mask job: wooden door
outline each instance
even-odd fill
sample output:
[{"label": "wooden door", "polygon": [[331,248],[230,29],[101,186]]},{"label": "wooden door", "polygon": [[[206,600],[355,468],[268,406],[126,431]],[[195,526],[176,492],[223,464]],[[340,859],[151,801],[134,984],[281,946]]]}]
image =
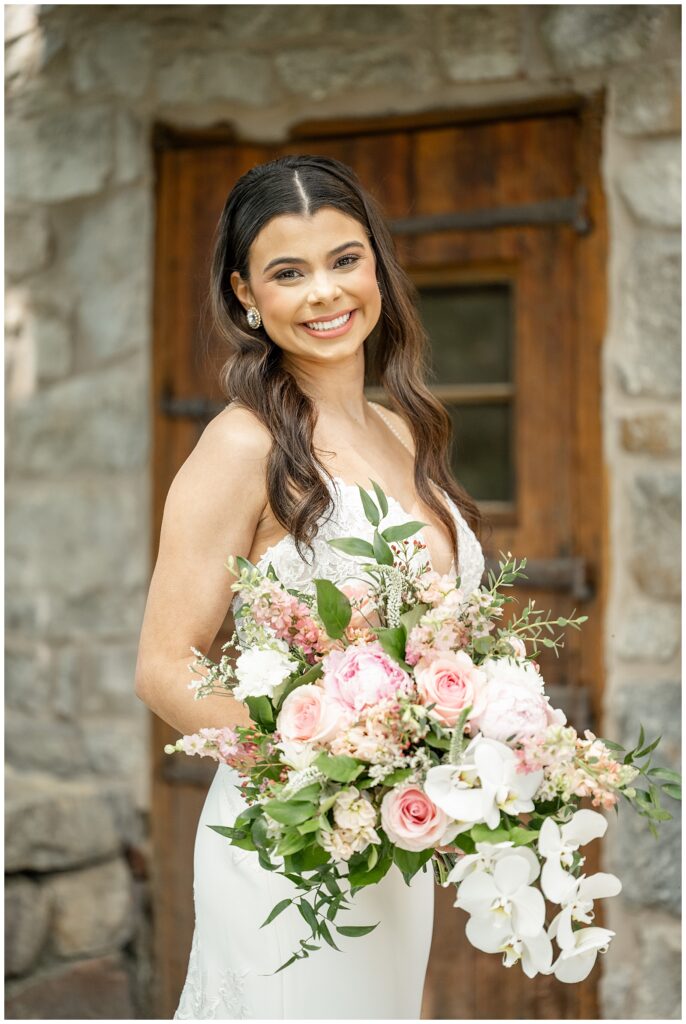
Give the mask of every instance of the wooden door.
[{"label": "wooden door", "polygon": [[[421,312],[433,339],[433,388],[449,408],[456,427],[453,461],[456,474],[479,502],[491,528],[481,537],[489,566],[496,568],[499,550],[528,558],[529,583],[513,590],[522,607],[530,597],[556,615],[590,615],[581,633],[570,631],[558,657],[546,651],[539,660],[550,689],[579,729],[598,721],[602,688],[605,490],[601,459],[599,350],[604,326],[605,233],[599,173],[600,100],[583,107],[491,112],[465,119],[445,113],[382,121],[302,125],[283,146],[255,146],[212,136],[180,137],[160,130],[157,141],[158,197],[155,320],[155,552],[166,488],[207,422],[224,404],[215,382],[222,351],[212,339],[209,360],[203,363],[203,306],[212,233],[230,185],[248,168],[282,153],[315,152],[347,161],[382,203],[397,239],[402,260],[418,288]],[[195,829],[213,768],[200,762],[164,757],[163,747],[174,733],[155,718],[152,733],[154,879],[157,1009],[162,1018],[173,1013],[185,972],[192,931],[192,854]],[[434,938],[423,1005],[424,1018],[594,1018],[597,973],[581,986],[564,986],[549,978],[526,979],[518,967],[506,972],[497,958],[475,951],[463,937],[465,915],[451,907],[451,892],[437,890]],[[213,649],[215,658],[227,632],[222,629]]]}]

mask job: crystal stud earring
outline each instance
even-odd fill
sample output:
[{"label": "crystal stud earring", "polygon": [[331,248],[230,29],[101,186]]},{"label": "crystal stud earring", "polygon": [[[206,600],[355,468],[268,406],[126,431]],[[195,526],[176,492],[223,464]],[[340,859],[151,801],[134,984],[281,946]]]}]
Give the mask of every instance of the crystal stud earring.
[{"label": "crystal stud earring", "polygon": [[260,327],[262,320],[259,311],[256,306],[251,306],[247,311],[247,319],[251,328],[256,329]]}]

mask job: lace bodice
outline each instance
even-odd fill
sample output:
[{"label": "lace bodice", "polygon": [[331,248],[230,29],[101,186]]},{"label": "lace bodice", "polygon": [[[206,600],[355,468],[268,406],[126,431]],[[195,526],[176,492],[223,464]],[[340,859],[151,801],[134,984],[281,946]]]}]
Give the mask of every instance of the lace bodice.
[{"label": "lace bodice", "polygon": [[[278,577],[287,587],[315,593],[314,578],[326,578],[339,585],[352,576],[361,575],[360,564],[368,560],[338,552],[327,544],[330,539],[353,536],[372,541],[374,528],[365,516],[357,485],[349,483],[335,476],[329,488],[332,493],[334,508],[328,517],[322,517],[312,544],[314,556],[309,549],[305,549],[306,561],[301,558],[290,533],[266,550],[256,564],[260,572],[266,572],[270,561]],[[485,567],[483,552],[480,543],[455,504],[443,490],[454,515],[458,532],[458,543],[461,583],[467,593],[479,587]],[[413,518],[397,500],[388,495],[388,513],[382,522],[382,527],[402,524]],[[430,561],[428,548],[420,548],[413,557],[418,565]],[[235,614],[239,598],[238,594],[231,605]],[[413,536],[425,542],[422,529]]]}]

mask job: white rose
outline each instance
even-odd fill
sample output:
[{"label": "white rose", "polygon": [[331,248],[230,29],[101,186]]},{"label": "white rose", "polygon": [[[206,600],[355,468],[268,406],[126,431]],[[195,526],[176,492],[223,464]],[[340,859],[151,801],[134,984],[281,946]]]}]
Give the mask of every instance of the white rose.
[{"label": "white rose", "polygon": [[235,698],[243,701],[248,697],[265,696],[272,697],[276,687],[288,677],[297,666],[297,662],[287,656],[284,650],[251,648],[245,651],[238,657],[235,666],[235,672],[240,684],[232,691]]},{"label": "white rose", "polygon": [[287,765],[299,771],[309,767],[317,757],[320,752],[313,744],[302,741],[284,739],[274,745],[283,752],[281,760]]}]

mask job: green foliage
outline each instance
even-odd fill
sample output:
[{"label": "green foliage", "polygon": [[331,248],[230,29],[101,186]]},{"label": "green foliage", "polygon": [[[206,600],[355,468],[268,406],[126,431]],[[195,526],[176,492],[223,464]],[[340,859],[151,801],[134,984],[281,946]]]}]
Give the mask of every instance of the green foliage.
[{"label": "green foliage", "polygon": [[355,759],[345,755],[333,756],[322,751],[314,761],[315,766],[329,778],[336,782],[347,783],[353,781],[364,770],[365,766]]},{"label": "green foliage", "polygon": [[342,637],[350,621],[352,613],[351,605],[346,595],[329,580],[318,578],[314,580],[317,597],[317,611],[329,637],[336,639]]}]

